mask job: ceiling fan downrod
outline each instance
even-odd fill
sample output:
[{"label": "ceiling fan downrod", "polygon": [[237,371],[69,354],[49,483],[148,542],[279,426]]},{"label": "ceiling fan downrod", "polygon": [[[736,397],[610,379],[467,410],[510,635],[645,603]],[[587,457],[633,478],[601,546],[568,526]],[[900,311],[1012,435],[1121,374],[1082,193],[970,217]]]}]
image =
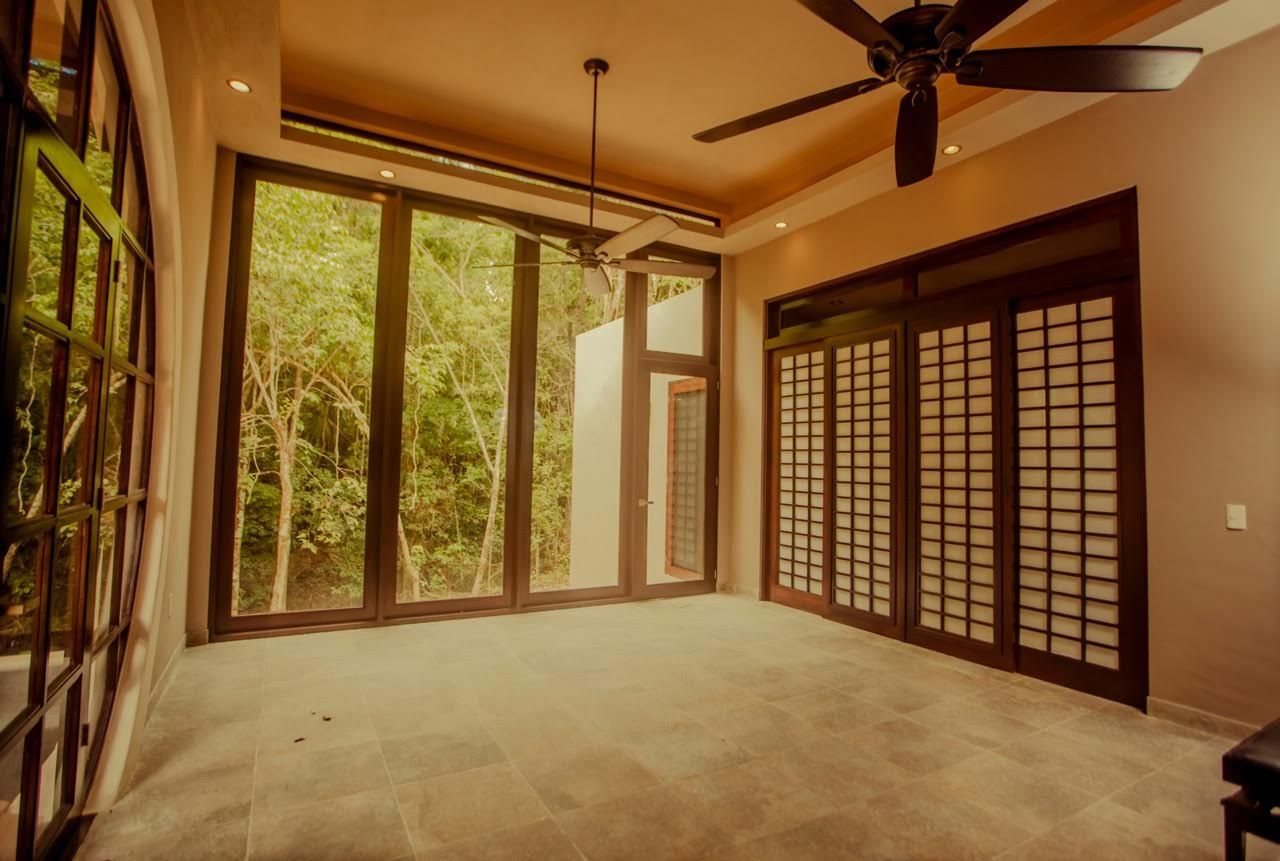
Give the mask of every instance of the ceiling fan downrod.
[{"label": "ceiling fan downrod", "polygon": [[600,76],[608,72],[609,66],[605,60],[598,58],[590,58],[584,62],[584,70],[593,78],[592,123],[590,170],[589,215],[588,235],[594,236],[594,202],[596,179],[597,117],[598,105],[598,86]]}]

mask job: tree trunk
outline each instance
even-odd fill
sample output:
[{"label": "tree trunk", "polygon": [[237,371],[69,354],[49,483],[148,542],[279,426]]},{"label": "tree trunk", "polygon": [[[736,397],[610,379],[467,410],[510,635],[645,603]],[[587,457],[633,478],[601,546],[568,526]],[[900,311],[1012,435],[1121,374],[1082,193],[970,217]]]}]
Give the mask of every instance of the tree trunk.
[{"label": "tree trunk", "polygon": [[420,573],[412,559],[411,551],[404,528],[402,516],[397,515],[397,533],[400,557],[404,565],[411,584],[411,599],[415,602],[422,600]]},{"label": "tree trunk", "polygon": [[[236,538],[232,545],[232,615],[239,615],[239,553],[241,553],[241,542],[244,538],[244,508],[248,503],[248,497],[254,491],[245,489],[241,486],[236,488]],[[248,470],[241,470],[242,477]]]},{"label": "tree trunk", "polygon": [[287,611],[288,576],[291,545],[291,524],[294,493],[292,477],[293,467],[293,446],[287,442],[280,444],[279,457],[279,465],[280,501],[276,533],[276,563],[269,610],[274,613]]},{"label": "tree trunk", "polygon": [[492,558],[492,552],[498,507],[500,499],[507,424],[507,415],[504,409],[494,448],[494,452],[488,512],[480,556],[471,591],[472,596],[480,594],[488,577]]}]

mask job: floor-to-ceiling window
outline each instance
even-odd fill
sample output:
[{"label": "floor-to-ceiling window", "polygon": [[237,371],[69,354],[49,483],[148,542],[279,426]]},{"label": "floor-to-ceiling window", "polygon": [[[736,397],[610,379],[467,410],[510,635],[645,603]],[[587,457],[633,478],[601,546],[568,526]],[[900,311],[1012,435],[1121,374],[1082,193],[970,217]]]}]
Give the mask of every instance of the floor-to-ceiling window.
[{"label": "floor-to-ceiling window", "polygon": [[[585,291],[582,268],[552,247],[584,229],[367,183],[241,159],[238,174],[226,350],[211,624],[215,635],[600,600],[714,589],[714,497],[718,282],[613,272],[606,296]],[[715,263],[708,255],[665,246],[647,250],[656,259]],[[480,219],[495,213],[522,226],[525,236]],[[668,428],[677,412],[680,443],[671,448]]]},{"label": "floor-to-ceiling window", "polygon": [[0,138],[3,142],[0,266],[3,304],[3,503],[0,639],[0,859],[47,854],[83,798],[102,744],[128,632],[146,508],[154,392],[154,285],[146,183],[136,117],[107,10],[93,0],[36,0],[2,5],[0,25]]}]

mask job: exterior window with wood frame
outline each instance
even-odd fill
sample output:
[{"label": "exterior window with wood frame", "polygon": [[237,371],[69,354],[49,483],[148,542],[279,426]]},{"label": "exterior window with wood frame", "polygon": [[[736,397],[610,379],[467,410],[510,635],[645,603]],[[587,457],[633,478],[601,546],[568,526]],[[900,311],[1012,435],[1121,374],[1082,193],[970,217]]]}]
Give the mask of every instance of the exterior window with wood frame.
[{"label": "exterior window with wood frame", "polygon": [[83,805],[103,747],[129,631],[147,514],[155,382],[155,284],[145,164],[133,102],[112,25],[103,4],[87,0],[32,0],[16,4],[20,13],[5,22],[29,22],[30,30],[5,32],[2,45],[3,188],[15,190],[14,208],[0,207],[5,234],[2,408],[3,412],[0,605],[0,858],[29,858],[49,853]]}]

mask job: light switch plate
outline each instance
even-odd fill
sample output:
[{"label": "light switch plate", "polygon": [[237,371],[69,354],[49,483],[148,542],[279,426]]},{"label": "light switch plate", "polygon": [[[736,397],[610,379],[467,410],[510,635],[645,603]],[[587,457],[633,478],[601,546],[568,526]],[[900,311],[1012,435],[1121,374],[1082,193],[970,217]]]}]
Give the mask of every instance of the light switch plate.
[{"label": "light switch plate", "polygon": [[1241,504],[1226,504],[1226,526],[1228,530],[1246,530],[1246,507]]}]

